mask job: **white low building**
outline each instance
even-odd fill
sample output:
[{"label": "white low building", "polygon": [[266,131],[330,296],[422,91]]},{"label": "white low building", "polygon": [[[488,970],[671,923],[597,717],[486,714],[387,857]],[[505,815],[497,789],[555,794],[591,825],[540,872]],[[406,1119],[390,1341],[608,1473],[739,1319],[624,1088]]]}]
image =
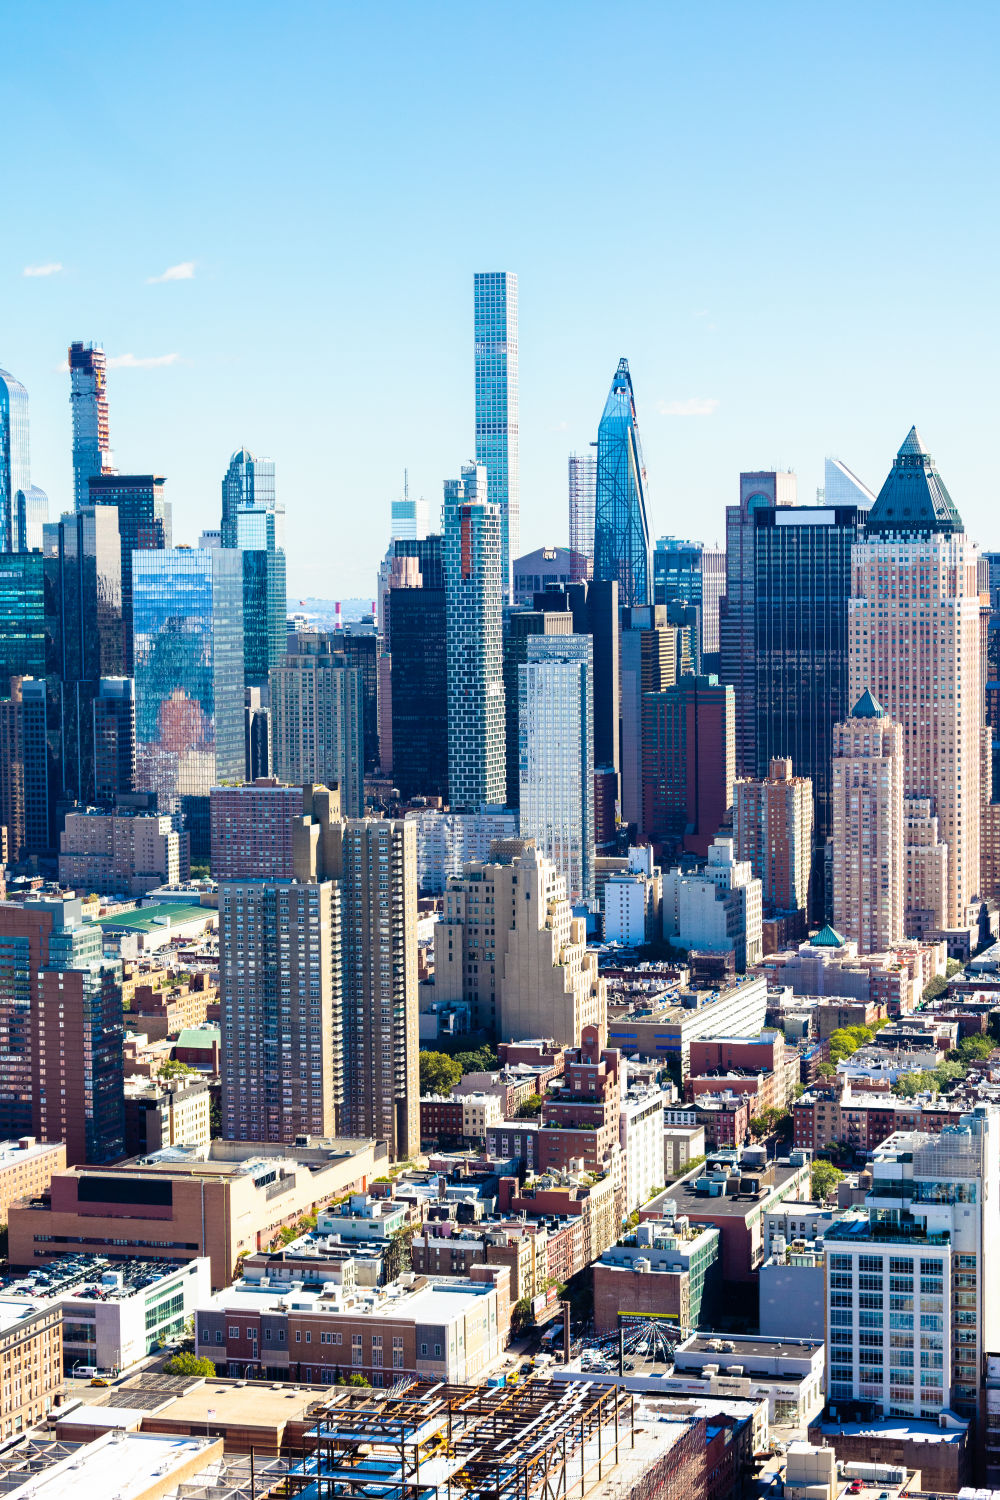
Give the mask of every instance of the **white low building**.
[{"label": "white low building", "polygon": [[677,868],[667,872],[663,879],[663,935],[669,941],[687,949],[716,953],[734,952],[737,971],[742,972],[759,962],[763,955],[762,910],[762,883],[752,873],[751,862],[735,860],[732,837],[717,837],[709,849],[707,864],[695,874]]},{"label": "white low building", "polygon": [[664,1182],[663,1124],[665,1095],[659,1088],[637,1089],[625,1093],[620,1106],[620,1143],[625,1174],[626,1200],[626,1213],[631,1213],[649,1200]]}]

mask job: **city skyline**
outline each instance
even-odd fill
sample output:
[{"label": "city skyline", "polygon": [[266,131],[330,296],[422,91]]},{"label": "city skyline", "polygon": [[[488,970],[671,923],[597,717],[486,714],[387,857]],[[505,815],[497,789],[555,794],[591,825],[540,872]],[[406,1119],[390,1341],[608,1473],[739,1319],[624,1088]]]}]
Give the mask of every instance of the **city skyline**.
[{"label": "city skyline", "polygon": [[[66,8],[59,52],[30,13],[11,18],[10,63],[0,62],[7,97],[36,123],[10,171],[26,229],[0,253],[5,312],[0,361],[31,393],[33,479],[50,494],[52,516],[71,505],[71,456],[64,354],[70,340],[100,338],[107,353],[116,461],[124,471],[165,473],[178,506],[178,535],[194,542],[228,454],[241,443],[276,458],[289,508],[289,576],[292,593],[364,595],[406,467],[413,493],[435,499],[455,463],[473,458],[472,282],[475,272],[507,268],[519,274],[522,551],[565,539],[565,460],[594,440],[609,371],[624,354],[635,379],[652,500],[651,534],[688,534],[691,510],[704,517],[700,540],[718,542],[739,469],[795,467],[803,501],[812,499],[830,453],[875,487],[889,435],[917,423],[947,474],[972,535],[987,541],[991,485],[976,439],[995,403],[989,355],[996,333],[987,259],[992,208],[966,189],[988,174],[994,132],[976,83],[999,19],[976,5],[949,22],[928,4],[915,6],[902,33],[887,12],[858,16],[849,31],[831,16],[792,26],[786,5],[751,20],[732,5],[709,80],[702,77],[709,21],[638,5],[634,23],[671,87],[638,91],[620,186],[644,205],[630,232],[627,276],[612,251],[612,224],[595,224],[586,242],[543,231],[607,152],[604,123],[581,103],[621,37],[600,11],[553,6],[532,25],[533,54],[512,56],[508,149],[519,164],[504,213],[493,211],[453,240],[434,232],[481,147],[458,137],[444,85],[481,46],[483,21],[451,11],[456,25],[422,31],[401,10],[372,75],[364,17],[307,7],[310,49],[295,30],[258,48],[265,16],[252,5],[243,18],[251,75],[227,82],[228,22],[223,13],[199,18],[199,48],[154,18],[131,18],[97,38]],[[84,240],[67,227],[83,220],[86,189],[72,178],[72,72],[116,67],[117,91],[102,132],[105,170],[131,211],[127,238],[93,225]],[[887,208],[890,187],[916,163],[936,211],[929,234],[905,237]],[[251,239],[227,206],[241,167],[277,188]],[[264,132],[249,102],[299,71],[305,112]],[[383,124],[332,174],[309,142],[347,137],[353,120],[386,110]],[[335,581],[308,547],[310,528],[333,510],[348,535]],[[335,100],[307,83],[318,60],[345,46],[362,60]],[[930,54],[946,133],[926,117],[906,81]],[[734,104],[763,65],[780,84],[747,115]],[[919,306],[922,346],[939,356],[913,361],[895,334]],[[855,238],[825,232],[837,200],[870,229]],[[526,149],[541,131],[565,157],[564,183],[551,184],[545,153]],[[307,183],[314,187],[292,251],[281,228]],[[539,60],[558,54],[566,58],[543,101],[534,84]],[[748,239],[744,228],[780,205],[781,232]],[[870,102],[829,127],[833,94]],[[886,123],[872,151],[871,100]],[[159,111],[140,107],[150,88],[163,95]],[[408,224],[406,255],[389,221]],[[675,141],[666,166],[658,142]],[[337,234],[346,214],[357,234]]]}]

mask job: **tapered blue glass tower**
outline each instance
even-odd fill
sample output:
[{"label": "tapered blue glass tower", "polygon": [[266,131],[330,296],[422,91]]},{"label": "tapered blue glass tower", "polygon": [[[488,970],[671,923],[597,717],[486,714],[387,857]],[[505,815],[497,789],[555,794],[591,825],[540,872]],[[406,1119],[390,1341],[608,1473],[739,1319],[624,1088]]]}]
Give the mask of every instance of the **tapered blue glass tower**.
[{"label": "tapered blue glass tower", "polygon": [[649,529],[646,507],[646,475],[642,455],[632,384],[626,359],[620,359],[598,430],[593,576],[595,581],[618,580],[620,604],[641,607],[652,602]]}]

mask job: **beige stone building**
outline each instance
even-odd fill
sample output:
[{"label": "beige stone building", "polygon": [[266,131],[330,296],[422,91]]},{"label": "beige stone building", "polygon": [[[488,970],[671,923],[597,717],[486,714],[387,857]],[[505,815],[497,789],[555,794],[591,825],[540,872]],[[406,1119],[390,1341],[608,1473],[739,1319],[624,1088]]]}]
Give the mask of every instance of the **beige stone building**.
[{"label": "beige stone building", "polygon": [[966,537],[962,520],[915,428],[908,433],[866,522],[865,539],[854,547],[852,594],[848,607],[849,689],[854,701],[868,688],[902,729],[907,797],[927,799],[947,853],[947,879],[935,925],[941,928],[961,926],[980,881],[982,671],[980,657],[980,602],[977,573],[978,548]]},{"label": "beige stone building", "polygon": [[597,1024],[604,1033],[606,1017],[606,986],[597,974],[597,956],[587,950],[585,921],[574,917],[556,866],[532,845],[509,840],[509,852],[489,863],[470,862],[461,877],[449,881],[444,900],[444,915],[435,927],[435,987],[441,1001],[465,1001],[471,1005],[474,1025],[506,1041],[548,1037],[563,1045],[580,1046],[583,1027]]},{"label": "beige stone building", "polygon": [[180,880],[180,835],[174,830],[169,816],[84,811],[67,813],[60,838],[59,877],[60,884],[86,892],[140,896],[164,884],[177,884]]},{"label": "beige stone building", "polygon": [[903,740],[901,727],[888,719],[880,705],[866,689],[847,719],[834,725],[831,794],[833,841],[833,908],[835,929],[856,941],[859,954],[885,951],[904,938],[905,859],[904,854]]},{"label": "beige stone building", "polygon": [[32,1135],[0,1143],[0,1225],[7,1224],[10,1204],[22,1198],[30,1198],[43,1193],[47,1190],[53,1174],[66,1167],[66,1149],[64,1143],[37,1141]]},{"label": "beige stone building", "polygon": [[734,850],[736,859],[750,862],[753,875],[761,881],[763,910],[767,914],[800,911],[804,917],[807,910],[811,869],[814,814],[812,778],[795,776],[791,759],[775,756],[770,762],[768,777],[763,780],[739,779],[734,784]]},{"label": "beige stone building", "polygon": [[386,1168],[387,1154],[372,1141],[331,1140],[300,1147],[272,1147],[264,1143],[233,1143],[216,1140],[209,1146],[186,1151],[175,1147],[156,1158],[99,1168],[77,1167],[54,1173],[47,1192],[11,1206],[9,1217],[9,1258],[11,1266],[35,1267],[60,1254],[99,1250],[114,1261],[142,1257],[182,1263],[203,1255],[210,1257],[213,1288],[225,1287],[232,1281],[239,1257],[269,1247],[280,1229],[325,1206],[332,1198],[363,1188]]},{"label": "beige stone building", "polygon": [[948,909],[948,847],[940,838],[938,817],[933,816],[931,799],[924,797],[908,797],[904,799],[905,883],[905,928],[907,935],[919,939],[935,937],[941,925],[941,913]]}]

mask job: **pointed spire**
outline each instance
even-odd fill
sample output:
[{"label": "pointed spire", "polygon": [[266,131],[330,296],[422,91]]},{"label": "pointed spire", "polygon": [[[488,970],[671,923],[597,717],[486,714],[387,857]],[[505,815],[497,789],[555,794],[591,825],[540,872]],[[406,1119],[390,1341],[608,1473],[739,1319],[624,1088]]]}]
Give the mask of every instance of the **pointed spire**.
[{"label": "pointed spire", "polygon": [[965,532],[962,519],[914,425],[903,442],[866,522],[866,536],[885,535],[906,539],[918,539]]},{"label": "pointed spire", "polygon": [[878,718],[885,717],[885,711],[872,694],[868,688],[866,688],[851,713],[851,718]]},{"label": "pointed spire", "polygon": [[930,456],[914,424],[898,451],[898,457],[917,456]]}]

